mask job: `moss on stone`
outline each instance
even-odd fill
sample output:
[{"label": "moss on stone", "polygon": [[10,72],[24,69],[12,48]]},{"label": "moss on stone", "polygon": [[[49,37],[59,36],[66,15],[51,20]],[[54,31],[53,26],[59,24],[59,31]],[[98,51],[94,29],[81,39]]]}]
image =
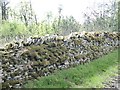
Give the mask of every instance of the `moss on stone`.
[{"label": "moss on stone", "polygon": [[37,79],[39,76],[36,72],[31,72],[31,74],[30,74],[33,78]]},{"label": "moss on stone", "polygon": [[34,61],[32,62],[33,64],[31,65],[36,66],[37,66],[41,64],[40,61]]},{"label": "moss on stone", "polygon": [[75,45],[79,46],[80,44],[81,46],[82,41],[83,40],[73,40]]},{"label": "moss on stone", "polygon": [[3,84],[2,82],[2,88],[9,88],[9,83],[8,82],[4,82]]},{"label": "moss on stone", "polygon": [[77,60],[81,58],[81,55],[77,55],[73,57],[76,59]]},{"label": "moss on stone", "polygon": [[[43,43],[39,44],[40,45],[35,44],[31,44],[25,43],[26,45],[25,44],[22,48],[16,47],[14,44],[16,43],[11,44],[13,43],[8,44],[8,46],[3,50],[0,49],[0,59],[2,62],[2,66],[4,75],[6,74],[5,72],[6,70],[8,75],[9,73],[12,78],[13,78],[16,76],[21,74],[24,75],[25,71],[29,73],[28,77],[24,77],[27,79],[25,80],[30,79],[36,78],[39,76],[45,75],[45,73],[50,72],[54,72],[54,69],[58,69],[58,66],[61,65],[65,65],[65,61],[69,62],[70,66],[74,65],[75,66],[79,63],[78,60],[84,64],[88,59],[92,60],[99,57],[104,54],[106,54],[111,50],[112,50],[110,45],[110,48],[106,48],[105,43],[106,44],[110,43],[109,42],[106,38],[107,36],[107,39],[112,39],[115,43],[116,41],[116,40],[120,38],[120,37],[115,34],[114,35],[111,33],[106,33],[106,37],[105,35],[101,36],[101,33],[78,33],[76,34],[72,34],[67,37],[66,35],[65,39],[66,38],[65,42],[63,37],[56,36],[55,38],[57,39],[53,40],[49,40],[49,36],[48,38],[43,38]],[[13,65],[20,65],[24,64],[23,66],[24,70],[20,69],[11,73],[11,68],[19,68]],[[5,81],[4,85],[5,87],[9,87],[8,82]],[[48,69],[47,67],[51,66],[49,65],[54,65],[52,69]],[[26,66],[29,61],[30,63],[30,68]],[[110,42],[113,47],[114,48],[118,48],[111,43],[113,42]],[[14,84],[16,84],[16,82],[12,81],[11,85]],[[81,47],[79,49],[79,45],[83,47]],[[87,44],[84,44],[84,40],[85,42]],[[8,76],[4,79],[6,80]],[[35,39],[39,39],[37,38],[32,38]],[[105,46],[105,47],[102,48],[102,46]],[[82,53],[82,54],[79,53],[83,52]],[[36,71],[36,73],[33,72]],[[82,36],[80,35],[82,34]],[[87,43],[86,41],[87,39]]]},{"label": "moss on stone", "polygon": [[50,65],[50,62],[46,60],[43,60],[42,63],[44,66]]}]

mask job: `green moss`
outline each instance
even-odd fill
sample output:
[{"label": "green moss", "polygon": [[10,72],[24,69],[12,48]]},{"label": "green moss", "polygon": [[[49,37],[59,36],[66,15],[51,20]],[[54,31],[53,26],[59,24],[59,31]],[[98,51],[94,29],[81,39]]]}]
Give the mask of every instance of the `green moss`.
[{"label": "green moss", "polygon": [[53,48],[50,52],[52,53],[56,52],[57,49]]},{"label": "green moss", "polygon": [[40,51],[44,51],[47,47],[47,45],[42,44],[41,45],[37,45],[37,46],[34,45],[27,47],[29,49],[27,50],[39,52]]},{"label": "green moss", "polygon": [[79,59],[83,56],[80,55],[77,55],[73,57],[78,60]]},{"label": "green moss", "polygon": [[60,56],[60,60],[59,58],[60,63],[65,62],[63,61],[68,60],[68,57],[67,56]]},{"label": "green moss", "polygon": [[56,61],[59,59],[55,58],[52,57],[49,62],[51,63],[49,64],[53,64],[57,62]]},{"label": "green moss", "polygon": [[45,72],[49,72],[50,71],[46,68],[42,68],[44,69],[41,71]]},{"label": "green moss", "polygon": [[51,47],[56,47],[58,45],[55,43],[50,43],[49,42],[48,47],[53,48]]},{"label": "green moss", "polygon": [[61,56],[62,54],[63,56],[62,51],[58,51],[58,55]]},{"label": "green moss", "polygon": [[20,74],[19,71],[15,71],[15,72],[11,74],[14,76],[16,76]]},{"label": "green moss", "polygon": [[52,59],[55,59],[56,57],[55,58],[54,53],[52,53],[48,56]]},{"label": "green moss", "polygon": [[20,83],[20,80],[11,80],[7,81],[1,85],[4,87],[8,86],[7,87],[10,85],[8,84],[13,85]]},{"label": "green moss", "polygon": [[7,70],[8,66],[9,65],[2,64],[2,68],[5,69],[6,68]]},{"label": "green moss", "polygon": [[39,75],[37,73],[33,72],[31,72],[31,76],[34,78],[38,78]]},{"label": "green moss", "polygon": [[74,54],[74,51],[73,50],[69,50],[69,53]]},{"label": "green moss", "polygon": [[78,53],[78,50],[76,49],[71,49],[73,52]]},{"label": "green moss", "polygon": [[31,51],[39,51],[41,47],[39,46],[31,46],[27,48]]},{"label": "green moss", "polygon": [[66,50],[67,52],[67,48],[64,46],[60,46],[60,49],[65,52]]},{"label": "green moss", "polygon": [[4,82],[3,84],[2,82],[2,88],[9,88],[9,83],[8,82]]},{"label": "green moss", "polygon": [[82,41],[83,40],[73,40],[75,45],[78,45],[76,46],[81,45]]},{"label": "green moss", "polygon": [[43,60],[42,63],[42,65],[46,66],[50,65],[50,62],[46,60]]},{"label": "green moss", "polygon": [[59,55],[59,54],[55,52],[53,55],[56,57],[60,56]]},{"label": "green moss", "polygon": [[90,47],[92,48],[91,49],[95,51],[99,50],[99,47],[95,45]]},{"label": "green moss", "polygon": [[33,61],[33,65],[32,63],[33,66],[37,66],[41,64],[41,62],[39,61]]}]

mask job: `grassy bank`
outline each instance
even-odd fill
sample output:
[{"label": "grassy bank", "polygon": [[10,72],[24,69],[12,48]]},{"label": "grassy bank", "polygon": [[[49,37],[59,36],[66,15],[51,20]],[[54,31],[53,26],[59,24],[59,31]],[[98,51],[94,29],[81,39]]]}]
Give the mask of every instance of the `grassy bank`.
[{"label": "grassy bank", "polygon": [[111,53],[109,53],[109,54],[102,57],[92,62],[84,64],[86,65],[81,65],[71,68],[59,71],[57,71],[53,74],[48,76],[42,77],[41,76],[38,80],[28,81],[27,85],[26,83],[25,86],[27,88],[102,88],[105,86],[101,83],[104,82],[112,76],[116,76],[118,71],[118,50],[116,50]]}]

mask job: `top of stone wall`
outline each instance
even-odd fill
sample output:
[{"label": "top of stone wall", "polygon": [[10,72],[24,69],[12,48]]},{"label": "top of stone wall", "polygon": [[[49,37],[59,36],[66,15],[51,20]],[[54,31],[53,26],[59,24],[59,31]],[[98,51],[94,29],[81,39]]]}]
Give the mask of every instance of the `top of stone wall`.
[{"label": "top of stone wall", "polygon": [[120,32],[88,32],[82,31],[84,32],[74,32],[66,36],[61,36],[56,34],[52,35],[48,35],[48,34],[44,36],[38,37],[30,37],[25,40],[26,41],[22,41],[18,42],[16,41],[9,43],[8,43],[2,48],[0,48],[0,51],[2,51],[10,49],[17,49],[22,48],[26,46],[34,45],[38,45],[43,44],[49,42],[54,42],[65,41],[63,42],[69,41],[73,39],[75,39],[79,38],[83,39],[87,38],[92,39],[96,37],[102,38],[100,37],[105,38],[112,38],[112,39],[116,37],[120,38]]}]

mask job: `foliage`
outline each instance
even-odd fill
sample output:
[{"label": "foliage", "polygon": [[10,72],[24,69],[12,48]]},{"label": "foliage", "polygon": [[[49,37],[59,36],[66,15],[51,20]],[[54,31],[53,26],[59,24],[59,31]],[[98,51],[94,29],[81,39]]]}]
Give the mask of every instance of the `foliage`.
[{"label": "foliage", "polygon": [[61,18],[60,24],[58,27],[58,22],[57,18],[53,18],[53,21],[49,22],[51,21],[48,21],[44,20],[40,22],[36,25],[37,24],[33,23],[28,26],[27,27],[24,23],[15,21],[16,20],[12,21],[3,21],[5,22],[1,24],[0,30],[1,34],[0,32],[0,37],[9,37],[22,36],[26,36],[24,35],[30,36],[39,35],[52,34],[57,33],[67,35],[65,34],[70,34],[72,32],[79,31],[80,27],[80,24],[72,17],[68,17],[64,18],[65,17]]},{"label": "foliage", "polygon": [[24,24],[20,24],[16,22],[12,22],[4,21],[5,22],[1,24],[0,32],[0,34],[1,32],[0,37],[10,37],[8,36],[13,37],[22,35],[29,34],[29,33],[26,28]]}]

